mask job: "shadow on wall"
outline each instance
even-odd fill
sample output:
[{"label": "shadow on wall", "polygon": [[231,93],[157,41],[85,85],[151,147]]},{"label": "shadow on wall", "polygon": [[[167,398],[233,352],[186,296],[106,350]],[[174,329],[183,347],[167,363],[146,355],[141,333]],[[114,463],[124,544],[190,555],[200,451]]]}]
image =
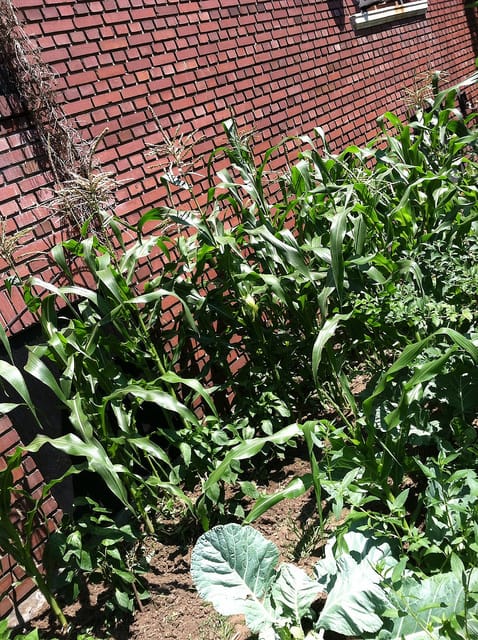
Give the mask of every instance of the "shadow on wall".
[{"label": "shadow on wall", "polygon": [[23,143],[32,147],[34,157],[40,170],[48,171],[50,167],[48,156],[43,145],[36,129],[32,124],[32,119],[27,106],[19,94],[16,85],[16,80],[13,76],[7,65],[3,64],[0,59],[0,125],[4,132],[12,132],[14,131],[20,135]]},{"label": "shadow on wall", "polygon": [[[52,392],[24,371],[24,373],[32,400],[38,412],[44,430],[43,434],[52,437],[58,437],[64,434],[64,416],[56,398]],[[59,477],[69,468],[71,461],[66,455],[49,445],[44,445],[39,452],[31,455],[46,481]],[[10,342],[16,366],[22,370],[28,357],[28,346],[41,342],[42,338],[40,329],[34,326],[11,338]],[[26,445],[30,443],[39,432],[39,428],[28,409],[24,406],[18,408],[9,414],[10,419],[22,441]],[[71,477],[52,488],[52,493],[59,507],[64,511],[70,511],[73,498]]]},{"label": "shadow on wall", "polygon": [[344,0],[328,0],[328,6],[331,13],[333,17],[337,27],[341,31],[343,31],[345,27],[345,19]]},{"label": "shadow on wall", "polygon": [[474,0],[464,0],[465,15],[468,27],[470,34],[471,41],[475,57],[478,57],[478,19],[477,17],[478,7],[474,6]]}]

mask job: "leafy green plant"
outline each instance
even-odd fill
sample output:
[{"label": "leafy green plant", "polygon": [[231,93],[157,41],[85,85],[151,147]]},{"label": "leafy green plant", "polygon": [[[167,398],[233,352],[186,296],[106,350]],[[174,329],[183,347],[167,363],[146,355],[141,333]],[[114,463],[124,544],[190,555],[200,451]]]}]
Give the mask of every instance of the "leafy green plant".
[{"label": "leafy green plant", "polygon": [[[385,481],[391,477],[393,487],[399,487],[403,479],[409,454],[407,450],[413,437],[413,431],[417,432],[419,426],[412,423],[416,414],[413,410],[423,399],[429,405],[431,399],[429,394],[424,398],[424,393],[429,383],[443,373],[447,364],[460,351],[469,357],[468,363],[469,370],[473,370],[478,360],[478,349],[471,339],[450,329],[440,329],[422,340],[408,345],[400,356],[381,377],[373,391],[363,404],[368,432],[365,448],[370,452],[382,451],[377,461],[378,465],[374,472],[378,481],[381,477]],[[448,342],[441,342],[439,350],[430,352],[426,350],[433,342],[444,336]],[[396,381],[408,370],[413,374],[400,385],[396,386]],[[421,427],[425,427],[421,414]],[[392,398],[398,392],[398,399]],[[381,397],[381,403],[376,401]]]},{"label": "leafy green plant", "polygon": [[404,638],[474,638],[478,610],[476,602],[477,576],[476,569],[466,573],[459,564],[454,564],[455,571],[426,578],[418,577],[406,569],[406,557],[396,560],[393,550],[385,539],[352,530],[326,546],[325,558],[316,563],[314,578],[294,565],[283,563],[278,566],[279,553],[277,548],[253,528],[230,524],[214,528],[200,537],[193,551],[190,570],[198,592],[223,615],[244,614],[249,628],[263,640],[320,639],[325,629],[347,637]]},{"label": "leafy green plant", "polygon": [[49,583],[60,596],[69,603],[76,601],[87,593],[88,584],[101,583],[107,591],[108,596],[104,604],[105,610],[104,617],[110,624],[142,607],[142,601],[150,597],[141,576],[147,568],[145,562],[141,557],[141,533],[133,528],[130,522],[121,520],[122,514],[113,518],[106,508],[101,507],[90,498],[84,498],[77,501],[72,515],[65,518],[60,529],[51,534],[48,541],[43,560]]},{"label": "leafy green plant", "polygon": [[[266,540],[254,529],[233,524],[216,527],[200,537],[194,549],[191,564],[192,576],[200,595],[212,603],[222,615],[244,614],[249,628],[261,638],[298,639],[306,637],[310,639],[319,637],[315,631],[329,629],[348,635],[379,631],[382,624],[375,610],[384,609],[387,602],[385,594],[379,585],[381,578],[372,566],[384,562],[391,550],[386,544],[374,547],[361,534],[356,534],[357,555],[353,558],[352,553],[337,560],[331,555],[317,564],[315,578],[311,578],[301,569],[285,562],[276,568],[280,553],[273,543]],[[312,606],[325,592],[328,596],[318,618]],[[306,620],[311,628],[305,637],[304,624]],[[347,541],[353,545],[350,534]]]},{"label": "leafy green plant", "polygon": [[[41,636],[39,630],[35,629],[25,632],[14,629],[8,628],[8,623],[5,619],[0,621],[0,640],[41,640]],[[76,636],[76,640],[101,640],[87,633],[81,633]],[[57,640],[56,638],[51,640]]]},{"label": "leafy green plant", "polygon": [[224,125],[229,144],[215,151],[210,161],[211,176],[216,157],[225,155],[231,166],[218,172],[219,183],[210,188],[208,205],[193,212],[170,208],[158,208],[145,215],[145,220],[157,219],[187,235],[187,241],[181,233],[175,244],[175,259],[160,278],[162,287],[175,292],[187,301],[198,327],[194,333],[184,317],[177,316],[176,327],[181,345],[195,339],[204,355],[205,365],[201,373],[217,386],[215,396],[224,409],[228,408],[235,422],[244,432],[244,422],[252,432],[270,434],[274,429],[303,416],[306,407],[312,407],[316,395],[308,362],[315,335],[323,324],[319,316],[323,295],[321,285],[327,276],[328,267],[321,264],[318,270],[285,222],[286,215],[280,215],[277,210],[284,202],[268,202],[269,187],[266,176],[266,167],[272,155],[279,152],[279,148],[271,149],[257,167],[249,139],[240,134],[234,122],[229,120]]},{"label": "leafy green plant", "polygon": [[8,621],[4,619],[0,621],[0,640],[39,640],[38,630],[36,629],[25,634],[21,633],[17,633],[13,630],[8,628]]},{"label": "leafy green plant", "polygon": [[[429,460],[427,465],[420,463],[421,470],[427,479],[427,485],[423,495],[423,501],[426,512],[423,553],[422,566],[437,566],[440,571],[450,569],[455,557],[459,557],[461,563],[468,569],[476,565],[476,552],[478,548],[478,480],[476,472],[472,469],[449,469],[459,455],[455,452],[447,456],[442,452],[435,461]],[[411,551],[415,551],[412,546]]]},{"label": "leafy green plant", "polygon": [[[6,466],[0,470],[0,548],[5,552],[11,555],[14,559],[34,581],[39,590],[45,598],[62,627],[66,628],[67,621],[50,585],[46,579],[33,553],[33,542],[34,534],[38,531],[48,531],[46,524],[46,517],[42,510],[42,504],[49,495],[49,491],[53,483],[44,484],[39,497],[33,498],[28,488],[22,486],[18,477],[21,473],[23,451],[18,447],[13,454],[6,457]],[[21,515],[21,520],[16,522],[13,517],[15,507]]]},{"label": "leafy green plant", "polygon": [[[436,256],[447,246],[455,257],[462,242],[474,247],[477,193],[474,184],[476,134],[452,106],[455,90],[436,95],[429,111],[419,110],[409,125],[388,112],[382,123],[382,136],[362,150],[352,146],[337,156],[330,153],[322,130],[296,141],[302,144],[298,163],[271,185],[267,166],[282,146],[272,148],[257,162],[249,138],[239,132],[233,120],[224,123],[228,143],[214,152],[209,163],[211,186],[206,204],[198,204],[184,157],[169,140],[178,174],[171,167],[164,179],[171,187],[172,206],[154,209],[143,216],[136,228],[137,240],[117,255],[96,237],[69,241],[56,249],[54,256],[66,279],[72,280],[72,266],[89,274],[90,287],[56,287],[35,279],[25,291],[32,309],[40,309],[47,343],[32,352],[27,369],[53,389],[69,414],[73,432],[53,443],[74,456],[82,455],[124,505],[138,513],[152,532],[150,517],[158,488],[180,497],[195,511],[180,487],[195,485],[199,475],[211,473],[231,448],[256,436],[270,436],[287,424],[332,411],[348,422],[350,442],[361,441],[360,413],[349,382],[361,366],[373,374],[387,367],[391,355],[431,329],[427,310],[434,308],[438,327],[451,325],[467,331],[473,324],[472,288],[468,305],[458,312],[455,292],[474,280],[472,261],[462,269],[463,279],[442,283],[446,262]],[[138,266],[153,260],[161,251],[165,268],[141,287],[135,276]],[[400,312],[395,303],[406,291],[409,300],[423,294],[420,320],[418,311]],[[180,210],[174,203],[172,187],[186,189],[196,209]],[[59,385],[46,370],[43,362],[54,361],[62,373]],[[54,310],[55,299],[67,306],[70,318],[66,322]],[[216,160],[226,157],[229,167],[219,169],[217,185],[212,178]],[[144,229],[156,221],[160,225],[152,237],[144,237]],[[119,221],[111,219],[111,229],[120,243]],[[171,300],[176,302],[174,319],[164,311]],[[228,470],[237,474],[241,463],[237,457]],[[321,490],[316,473],[314,487],[319,504]],[[386,308],[395,314],[396,320],[386,318]],[[32,446],[37,447],[48,441],[40,437]],[[36,294],[42,289],[47,292],[41,301]],[[393,136],[384,123],[395,129]]]},{"label": "leafy green plant", "polygon": [[[125,245],[120,221],[106,214],[111,182],[98,173],[93,211],[86,210],[81,238],[69,240],[53,250],[62,285],[34,278],[24,286],[25,301],[41,321],[45,342],[31,349],[25,371],[53,391],[69,422],[63,437],[53,439],[42,433],[28,446],[33,453],[48,442],[73,457],[71,473],[93,471],[132,518],[152,534],[160,517],[159,497],[180,500],[205,529],[226,516],[252,521],[281,499],[300,495],[313,488],[322,540],[330,510],[345,531],[363,521],[406,551],[420,585],[439,569],[473,585],[471,555],[463,549],[463,539],[476,544],[475,484],[476,430],[475,371],[478,358],[476,334],[477,131],[454,107],[456,88],[439,94],[435,76],[429,103],[419,105],[408,124],[389,112],[380,120],[381,134],[363,149],[353,146],[333,155],[321,129],[293,141],[299,146],[298,160],[281,175],[269,171],[284,148],[280,144],[256,159],[250,136],[239,131],[233,120],[225,123],[227,143],[212,154],[208,165],[210,189],[198,199],[190,174],[195,165],[189,136],[177,146],[168,138],[162,146],[174,156],[164,176],[171,202],[146,213],[135,227],[126,228],[131,240]],[[136,569],[127,565],[123,550],[131,541],[131,530],[107,509],[85,499],[83,515],[57,534],[58,547],[70,560],[73,586],[102,575],[116,590],[118,608],[131,612],[139,582]],[[273,495],[261,495],[242,475],[299,443],[305,443],[312,469]],[[6,396],[0,410],[6,413],[23,403],[36,415],[24,375],[15,367],[5,333],[0,333],[6,360],[0,362],[0,375]],[[312,630],[317,621],[307,595],[299,612],[272,591],[265,598],[270,624],[286,637],[310,614]],[[334,600],[331,575],[338,585],[352,565],[337,556],[337,570],[327,569],[329,595],[321,617]],[[228,484],[256,501],[246,515],[243,504],[225,500]],[[279,584],[313,580],[284,567]],[[182,210],[176,189],[187,190],[188,206]],[[282,612],[275,618],[267,607],[278,601]],[[411,581],[403,591],[405,603],[415,588]],[[102,223],[95,233],[89,225],[92,215]],[[70,185],[73,196],[81,191],[81,181]],[[187,492],[200,486],[195,503]],[[367,386],[358,396],[357,381]],[[453,528],[453,540],[444,530]]]},{"label": "leafy green plant", "polygon": [[458,576],[454,573],[444,573],[421,579],[408,575],[398,580],[387,591],[391,606],[385,613],[389,621],[376,637],[382,640],[408,640],[414,638],[424,639],[435,638],[462,638],[471,639],[476,637],[478,626],[478,612],[476,606],[478,572],[475,569],[466,573],[460,570]]},{"label": "leafy green plant", "polygon": [[[209,391],[196,380],[179,376],[174,371],[175,358],[152,341],[152,327],[161,313],[162,300],[171,294],[161,289],[136,296],[134,276],[136,262],[160,243],[160,239],[136,245],[117,262],[107,247],[101,246],[95,238],[82,241],[69,241],[65,247],[91,274],[94,285],[90,288],[75,286],[56,287],[36,279],[31,282],[29,304],[39,304],[46,343],[32,348],[26,368],[29,373],[52,390],[69,414],[71,432],[55,440],[41,435],[30,446],[32,451],[48,443],[77,458],[85,460],[89,470],[97,472],[108,488],[124,505],[142,518],[151,533],[154,529],[147,512],[154,506],[158,490],[169,492],[192,505],[180,488],[178,479],[186,480],[189,466],[193,464],[195,469],[207,468],[210,450],[207,437],[217,429],[216,411]],[[200,419],[187,404],[193,405],[199,398],[212,414]],[[55,310],[55,302],[58,298],[66,306],[71,317],[65,321]],[[58,247],[56,253],[59,266],[63,266],[66,277],[70,274],[62,248]],[[58,381],[47,366],[52,360],[60,371]],[[33,292],[41,289],[50,292],[40,301]]]},{"label": "leafy green plant", "polygon": [[[303,571],[294,565],[283,563],[276,569],[280,553],[274,544],[266,540],[253,528],[230,524],[215,528],[201,537],[194,548],[191,564],[192,576],[200,595],[210,601],[222,615],[245,614],[248,627],[262,638],[304,638],[303,620],[308,618],[312,623],[315,617],[312,605],[325,588],[320,579],[312,579]],[[334,598],[335,593],[331,587],[329,609],[322,612],[315,628],[332,629],[341,623],[346,610]],[[371,583],[366,580],[361,581],[363,588],[359,589],[359,598],[379,598],[377,586],[380,577],[376,573]],[[364,625],[360,630],[376,631],[381,627],[372,613],[368,620],[357,622],[354,631]],[[351,602],[361,611],[361,604],[356,602],[357,592],[348,594]],[[338,572],[335,578],[347,576],[348,568]],[[308,638],[316,637],[313,632],[308,634]],[[344,603],[345,607],[351,603]]]}]

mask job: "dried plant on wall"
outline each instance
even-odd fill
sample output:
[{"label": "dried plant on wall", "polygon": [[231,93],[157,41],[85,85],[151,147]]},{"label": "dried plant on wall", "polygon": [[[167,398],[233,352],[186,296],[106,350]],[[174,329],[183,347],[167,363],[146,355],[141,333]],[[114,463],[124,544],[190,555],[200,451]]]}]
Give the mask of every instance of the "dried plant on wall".
[{"label": "dried plant on wall", "polygon": [[[90,143],[82,139],[78,131],[70,125],[57,103],[55,87],[56,80],[54,72],[41,58],[41,52],[22,27],[11,0],[0,0],[0,54],[4,61],[4,68],[9,84],[23,108],[39,141],[53,173],[56,186],[56,195],[50,205],[55,212],[79,229],[89,231],[97,232],[104,227],[99,211],[98,198],[104,200],[105,181],[108,182],[108,201],[110,206],[112,201],[110,197],[113,190],[111,176],[100,171],[93,159],[96,148],[101,136]],[[102,195],[98,196],[98,190],[102,191]]]},{"label": "dried plant on wall", "polygon": [[81,139],[76,131],[67,122],[56,102],[54,86],[56,77],[50,67],[43,62],[39,50],[25,32],[18,19],[15,8],[10,0],[0,0],[0,50],[6,71],[14,84],[17,95],[38,135],[42,144],[50,159],[55,176],[60,181],[70,174],[72,170],[77,171],[81,168],[82,156],[79,149],[82,145]]}]

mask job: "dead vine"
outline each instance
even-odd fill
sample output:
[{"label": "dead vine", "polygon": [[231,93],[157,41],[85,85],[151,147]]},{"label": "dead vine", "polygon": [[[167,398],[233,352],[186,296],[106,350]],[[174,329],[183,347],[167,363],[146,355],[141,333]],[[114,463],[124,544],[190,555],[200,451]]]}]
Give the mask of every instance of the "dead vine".
[{"label": "dead vine", "polygon": [[0,51],[19,98],[37,132],[41,142],[50,159],[55,178],[59,181],[69,176],[72,170],[81,173],[82,157],[81,149],[83,142],[75,129],[69,125],[56,102],[55,91],[55,75],[50,67],[43,62],[39,50],[26,33],[19,21],[11,0],[0,0]]},{"label": "dead vine", "polygon": [[42,59],[40,50],[26,33],[19,20],[11,0],[0,0],[0,52],[2,56],[9,86],[14,89],[18,98],[24,109],[45,153],[54,176],[56,187],[54,198],[48,203],[51,208],[83,232],[98,232],[104,229],[104,209],[112,207],[112,196],[115,186],[112,176],[100,170],[93,156],[102,135],[89,143],[82,138],[77,130],[69,124],[56,99],[56,76],[52,69]]}]

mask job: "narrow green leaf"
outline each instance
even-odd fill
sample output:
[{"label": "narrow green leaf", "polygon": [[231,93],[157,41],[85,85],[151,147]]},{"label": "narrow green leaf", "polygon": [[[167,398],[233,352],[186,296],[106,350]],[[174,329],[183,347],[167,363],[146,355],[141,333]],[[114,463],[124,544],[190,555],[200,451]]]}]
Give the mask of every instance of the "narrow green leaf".
[{"label": "narrow green leaf", "polygon": [[319,333],[314,343],[312,354],[312,371],[316,387],[319,383],[318,378],[318,368],[322,358],[323,350],[326,344],[335,333],[341,322],[349,319],[352,314],[337,314],[333,317],[326,320]]},{"label": "narrow green leaf", "polygon": [[14,362],[13,356],[11,348],[8,337],[4,328],[0,323],[0,341],[4,348],[6,352],[11,364],[15,363]]},{"label": "narrow green leaf", "polygon": [[120,477],[120,473],[127,473],[126,469],[120,465],[113,464],[100,442],[96,438],[92,438],[87,441],[80,439],[76,434],[67,434],[58,438],[50,438],[46,436],[37,436],[25,449],[34,453],[47,443],[55,448],[69,455],[83,457],[87,460],[89,470],[98,473],[115,496],[127,507],[134,513],[134,509],[130,504],[125,486]]},{"label": "narrow green leaf", "polygon": [[254,504],[244,521],[245,524],[249,524],[268,511],[272,507],[285,499],[297,498],[306,493],[313,483],[312,474],[307,474],[295,478],[287,484],[285,488],[269,495],[259,497]]},{"label": "narrow green leaf", "polygon": [[39,358],[35,350],[31,350],[29,353],[27,362],[24,369],[37,380],[41,382],[51,389],[62,402],[66,402],[66,397],[53,374],[43,361]]},{"label": "narrow green leaf", "polygon": [[163,289],[156,289],[156,290],[124,301],[124,304],[131,304],[138,305],[154,303],[159,301],[164,298],[171,297],[177,299],[182,304],[186,320],[193,331],[197,332],[197,325],[186,302],[178,295],[174,292]]},{"label": "narrow green leaf", "polygon": [[37,423],[40,428],[43,428],[39,420],[27,386],[24,378],[19,369],[14,365],[0,359],[0,377],[13,388],[16,393],[21,397],[31,412]]},{"label": "narrow green leaf", "polygon": [[184,420],[196,426],[199,426],[199,421],[193,412],[170,394],[158,389],[150,389],[142,387],[138,385],[128,385],[105,397],[101,406],[100,411],[103,422],[105,415],[106,409],[109,402],[115,400],[131,395],[142,400],[156,404],[163,409],[174,412],[181,416]]},{"label": "narrow green leaf", "polygon": [[170,468],[173,466],[168,455],[163,449],[146,437],[136,436],[129,436],[127,439],[128,445],[141,450],[145,452],[164,463]]},{"label": "narrow green leaf", "polygon": [[344,268],[343,245],[343,241],[345,236],[347,221],[347,209],[336,213],[332,220],[330,235],[330,240],[331,262],[332,274],[335,286],[340,299],[342,298],[344,285]]},{"label": "narrow green leaf", "polygon": [[218,417],[217,411],[211,394],[211,390],[203,386],[198,380],[179,376],[174,371],[168,371],[160,377],[160,379],[173,384],[182,384],[190,388],[198,394],[207,404],[215,416]]},{"label": "narrow green leaf", "polygon": [[255,456],[267,443],[276,444],[284,444],[296,438],[301,435],[301,428],[296,424],[291,424],[271,436],[251,439],[239,444],[226,454],[223,460],[209,476],[203,486],[203,491],[207,492],[209,488],[218,483],[229,469],[232,461],[248,459]]},{"label": "narrow green leaf", "polygon": [[83,401],[81,396],[78,392],[72,399],[65,402],[66,406],[70,409],[70,415],[69,417],[72,424],[77,433],[85,440],[90,441],[93,437],[93,427],[88,417],[84,412],[82,404]]},{"label": "narrow green leaf", "polygon": [[73,281],[73,276],[68,264],[65,256],[63,244],[59,243],[53,247],[51,252],[54,259],[57,265],[59,266],[70,281]]},{"label": "narrow green leaf", "polygon": [[0,414],[3,415],[7,414],[22,406],[25,406],[21,403],[0,403]]},{"label": "narrow green leaf", "polygon": [[155,488],[160,489],[166,493],[178,499],[186,505],[192,515],[196,516],[196,511],[193,503],[191,499],[184,493],[180,487],[175,484],[168,482],[163,482],[156,477],[152,476],[147,479],[147,485]]}]

